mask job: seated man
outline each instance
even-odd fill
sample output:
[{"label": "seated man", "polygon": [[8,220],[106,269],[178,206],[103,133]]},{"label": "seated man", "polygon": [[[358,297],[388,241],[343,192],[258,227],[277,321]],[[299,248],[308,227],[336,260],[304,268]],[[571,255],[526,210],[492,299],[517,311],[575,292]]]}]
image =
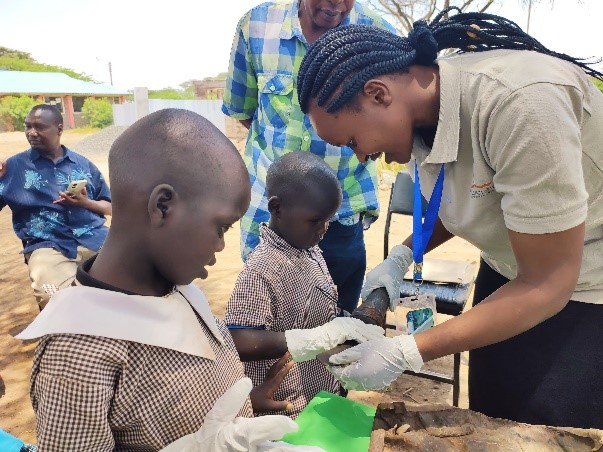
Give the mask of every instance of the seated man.
[{"label": "seated man", "polygon": [[[11,208],[14,231],[24,244],[23,249],[36,299],[40,310],[47,304],[50,293],[71,284],[75,277],[77,265],[98,251],[105,239],[108,229],[104,226],[105,216],[111,214],[111,198],[109,189],[97,167],[86,158],[73,152],[60,144],[60,139],[63,129],[63,118],[58,109],[53,106],[41,104],[34,107],[25,119],[25,134],[31,148],[10,158],[5,162],[0,162],[0,209],[7,205]],[[72,193],[67,192],[68,185],[75,180],[86,180],[86,186],[78,192]]]}]

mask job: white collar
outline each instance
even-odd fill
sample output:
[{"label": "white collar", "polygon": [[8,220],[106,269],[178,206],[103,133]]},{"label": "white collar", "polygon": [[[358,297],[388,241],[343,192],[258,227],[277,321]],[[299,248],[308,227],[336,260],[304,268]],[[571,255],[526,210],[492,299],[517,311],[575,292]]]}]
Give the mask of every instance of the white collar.
[{"label": "white collar", "polygon": [[213,360],[216,356],[194,312],[195,310],[218,342],[224,343],[206,298],[202,291],[192,284],[185,286],[178,286],[174,293],[166,297],[128,295],[118,292],[86,286],[74,286],[61,290],[54,294],[47,306],[27,328],[15,338],[24,340],[37,338],[51,334],[74,334],[98,336],[134,342],[161,347]]}]

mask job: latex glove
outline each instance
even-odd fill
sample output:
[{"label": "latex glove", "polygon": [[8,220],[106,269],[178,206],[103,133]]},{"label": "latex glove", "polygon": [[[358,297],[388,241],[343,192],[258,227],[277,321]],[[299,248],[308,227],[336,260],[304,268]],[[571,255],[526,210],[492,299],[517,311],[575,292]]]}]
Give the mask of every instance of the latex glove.
[{"label": "latex glove", "polygon": [[203,425],[196,433],[185,436],[170,444],[161,451],[166,452],[223,452],[244,451],[257,452],[268,445],[267,440],[277,440],[287,433],[298,431],[298,426],[293,420],[286,416],[272,415],[250,418],[236,417],[244,404],[252,388],[252,381],[248,378],[243,378],[236,383],[219,398],[206,416]]},{"label": "latex glove", "polygon": [[278,441],[280,442],[265,442],[258,446],[257,452],[263,452],[267,451],[272,452],[327,452],[323,449],[315,446],[293,445]]},{"label": "latex glove", "polygon": [[412,250],[403,244],[393,247],[387,258],[383,261],[367,274],[364,285],[361,291],[361,297],[364,302],[375,289],[385,287],[388,293],[390,300],[390,310],[394,308],[392,302],[400,298],[400,287],[404,276],[413,260]]},{"label": "latex glove", "polygon": [[315,358],[318,354],[331,349],[347,340],[353,340],[359,343],[362,343],[372,339],[377,339],[384,336],[384,331],[380,326],[366,324],[358,319],[347,317],[338,317],[323,325],[310,329],[297,329],[285,331],[285,336],[288,349],[294,362],[300,362],[307,361]]},{"label": "latex glove", "polygon": [[401,335],[394,337],[385,337],[360,344],[343,351],[330,357],[329,362],[333,365],[328,368],[347,390],[368,390],[381,389],[387,387],[401,374],[406,370],[419,371],[423,365],[423,360],[417,347],[414,337],[409,335]]}]

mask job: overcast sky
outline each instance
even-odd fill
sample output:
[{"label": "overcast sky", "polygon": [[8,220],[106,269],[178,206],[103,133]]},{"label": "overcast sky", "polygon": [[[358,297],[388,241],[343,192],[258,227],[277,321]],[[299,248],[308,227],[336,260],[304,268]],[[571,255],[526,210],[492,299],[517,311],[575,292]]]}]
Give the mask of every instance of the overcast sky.
[{"label": "overcast sky", "polygon": [[[176,87],[184,81],[212,76],[227,70],[230,48],[236,25],[241,15],[260,0],[171,0],[164,2],[129,0],[0,0],[0,45],[30,53],[39,62],[63,66],[88,74],[100,82],[109,82],[108,62],[112,65],[114,85],[127,90],[140,85],[156,89],[171,86]],[[577,56],[603,56],[603,0],[556,0],[552,9],[546,1],[533,9],[530,33],[551,49]],[[502,5],[490,10],[513,20],[525,29],[527,12],[520,7],[520,0],[505,0]]]}]

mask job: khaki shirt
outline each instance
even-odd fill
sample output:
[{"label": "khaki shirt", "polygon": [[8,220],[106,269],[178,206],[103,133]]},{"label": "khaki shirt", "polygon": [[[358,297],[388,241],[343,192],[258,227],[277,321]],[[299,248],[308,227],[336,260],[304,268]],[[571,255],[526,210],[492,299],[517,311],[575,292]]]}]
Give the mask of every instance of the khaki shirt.
[{"label": "khaki shirt", "polygon": [[439,123],[433,147],[430,151],[420,138],[415,138],[413,155],[418,163],[423,195],[429,200],[441,164],[445,163],[444,191],[439,215],[445,227],[452,233],[467,240],[482,250],[482,257],[491,267],[508,279],[516,278],[517,267],[507,230],[530,234],[555,233],[586,223],[586,232],[581,273],[572,300],[603,304],[603,95],[579,67],[556,58],[529,51],[497,50],[480,53],[456,55],[438,60],[441,82]]}]

